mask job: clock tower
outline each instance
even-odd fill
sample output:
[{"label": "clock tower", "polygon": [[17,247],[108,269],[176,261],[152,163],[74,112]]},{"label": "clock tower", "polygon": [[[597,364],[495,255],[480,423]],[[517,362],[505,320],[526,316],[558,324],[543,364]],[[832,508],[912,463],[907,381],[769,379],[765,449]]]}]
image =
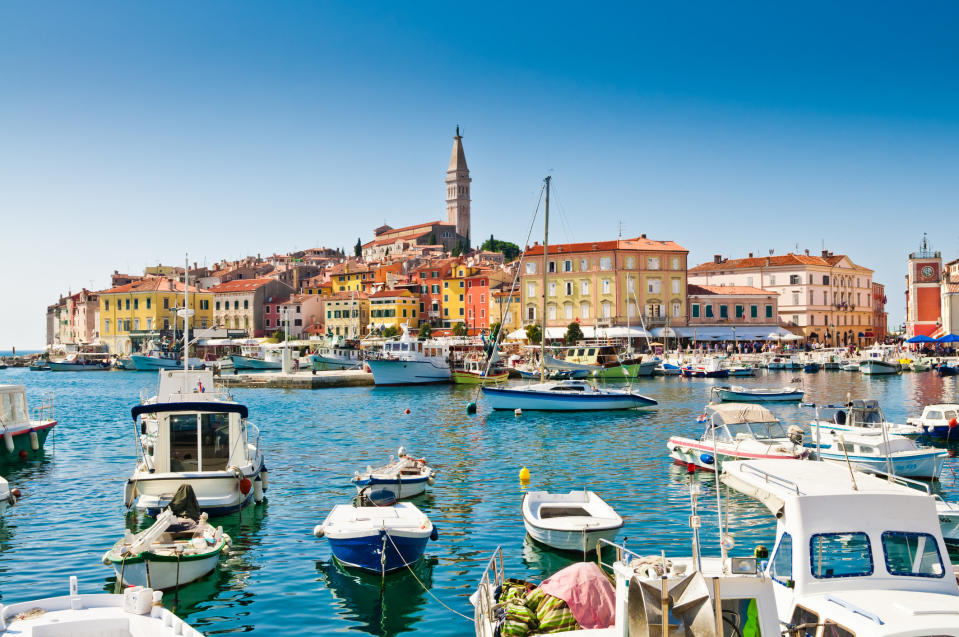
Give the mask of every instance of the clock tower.
[{"label": "clock tower", "polygon": [[926,236],[924,234],[919,251],[910,254],[908,260],[908,272],[906,276],[906,338],[920,335],[932,336],[941,325],[941,303],[940,286],[942,274],[941,252],[930,250]]}]

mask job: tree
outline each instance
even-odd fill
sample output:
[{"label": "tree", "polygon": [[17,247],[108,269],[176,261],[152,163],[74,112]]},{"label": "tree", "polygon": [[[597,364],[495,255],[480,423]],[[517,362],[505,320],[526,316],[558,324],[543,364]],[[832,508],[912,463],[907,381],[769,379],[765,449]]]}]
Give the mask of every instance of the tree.
[{"label": "tree", "polygon": [[427,339],[431,337],[431,327],[428,323],[424,323],[420,325],[418,335],[418,339],[423,340]]},{"label": "tree", "polygon": [[502,253],[507,261],[511,261],[519,256],[520,252],[520,248],[514,243],[498,240],[491,234],[490,238],[481,245],[480,249],[486,251]]},{"label": "tree", "polygon": [[437,239],[435,231],[430,233],[429,238],[429,245],[436,245],[437,243]]},{"label": "tree", "polygon": [[580,327],[579,323],[575,321],[569,324],[565,336],[565,341],[567,345],[574,345],[579,341],[584,339],[584,335]]},{"label": "tree", "polygon": [[467,335],[467,329],[464,323],[460,322],[456,322],[452,327],[452,335],[460,337]]},{"label": "tree", "polygon": [[277,343],[285,341],[285,334],[283,330],[276,330],[271,337],[272,340]]},{"label": "tree", "polygon": [[528,341],[532,344],[539,344],[542,340],[542,331],[539,325],[535,324],[531,324],[526,326],[525,330]]},{"label": "tree", "polygon": [[502,327],[500,322],[496,322],[490,325],[489,332],[489,341],[493,343],[497,341],[501,327]]},{"label": "tree", "polygon": [[451,253],[453,257],[457,257],[460,256],[461,252],[460,244],[456,244],[453,248],[452,253]]},{"label": "tree", "polygon": [[360,238],[358,238],[356,243],[354,247],[354,255],[359,258],[362,254],[362,246]]},{"label": "tree", "polygon": [[382,330],[381,336],[384,338],[389,338],[397,336],[399,334],[399,330],[394,326],[389,326]]}]

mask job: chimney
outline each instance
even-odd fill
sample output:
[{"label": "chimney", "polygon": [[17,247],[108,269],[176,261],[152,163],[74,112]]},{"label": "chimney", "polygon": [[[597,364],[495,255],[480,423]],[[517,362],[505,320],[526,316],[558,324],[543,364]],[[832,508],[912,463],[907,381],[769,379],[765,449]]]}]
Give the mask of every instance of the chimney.
[{"label": "chimney", "polygon": [[751,252],[749,253],[748,254],[748,258],[753,258],[753,253]]},{"label": "chimney", "polygon": [[828,251],[826,250],[822,250],[821,256],[824,258],[828,257],[829,255]]},{"label": "chimney", "polygon": [[766,257],[766,262],[765,264],[767,267],[771,265],[771,261],[770,257]]},{"label": "chimney", "polygon": [[722,263],[722,258],[720,254],[715,254],[714,257],[714,263],[717,264]]},{"label": "chimney", "polygon": [[640,235],[641,240],[642,239],[646,239],[647,237],[648,236],[644,233]]},{"label": "chimney", "polygon": [[809,249],[805,249],[805,255],[808,256],[809,256]]}]

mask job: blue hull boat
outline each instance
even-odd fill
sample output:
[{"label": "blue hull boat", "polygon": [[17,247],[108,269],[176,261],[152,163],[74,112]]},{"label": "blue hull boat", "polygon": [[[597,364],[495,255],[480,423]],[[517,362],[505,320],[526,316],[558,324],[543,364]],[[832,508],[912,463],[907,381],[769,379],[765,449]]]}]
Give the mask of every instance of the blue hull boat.
[{"label": "blue hull boat", "polygon": [[940,364],[936,369],[937,373],[941,376],[952,376],[959,375],[959,366],[952,366],[944,364]]},{"label": "blue hull boat", "polygon": [[804,373],[816,373],[820,371],[820,364],[813,362],[811,363],[805,363],[803,367]]}]

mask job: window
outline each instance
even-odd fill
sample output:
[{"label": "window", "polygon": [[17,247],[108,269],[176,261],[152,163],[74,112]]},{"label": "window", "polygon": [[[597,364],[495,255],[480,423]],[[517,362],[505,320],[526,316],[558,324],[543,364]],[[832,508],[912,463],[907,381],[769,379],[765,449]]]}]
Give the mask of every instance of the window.
[{"label": "window", "polygon": [[590,307],[588,303],[581,303],[580,308],[580,319],[589,319],[590,315]]},{"label": "window", "polygon": [[814,637],[818,631],[819,617],[816,613],[797,605],[793,613],[790,623],[795,626],[805,626],[805,628],[799,633],[800,637]]},{"label": "window", "polygon": [[581,294],[584,295],[588,295],[589,293],[589,281],[582,281],[581,284]]},{"label": "window", "polygon": [[238,310],[239,308],[239,300],[237,299],[238,300],[234,300],[234,310]]},{"label": "window", "polygon": [[759,306],[757,305],[750,305],[749,308],[749,318],[759,318]]},{"label": "window", "polygon": [[459,301],[462,303],[464,299],[464,295],[462,294],[460,294],[459,297]]},{"label": "window", "polygon": [[567,281],[566,283],[565,281],[565,294],[568,296],[573,294],[573,284],[571,281]]},{"label": "window", "polygon": [[723,304],[719,306],[720,314],[720,318],[727,319],[728,317],[728,306],[724,304]]},{"label": "window", "polygon": [[799,325],[799,315],[795,314],[793,315],[792,316],[792,324],[795,325]]},{"label": "window", "polygon": [[588,270],[588,259],[581,259],[580,262],[580,271],[584,272]]},{"label": "window", "polygon": [[[265,318],[265,325],[267,328],[271,327],[271,319],[267,318],[266,320]],[[328,310],[327,317],[330,318],[330,313]]]},{"label": "window", "polygon": [[448,289],[449,287],[449,281],[444,281],[443,283],[443,287],[444,289]]},{"label": "window", "polygon": [[625,261],[627,270],[628,269],[633,269],[634,267],[634,259],[632,256],[628,256]]},{"label": "window", "polygon": [[439,294],[439,286],[438,284],[434,284],[430,286],[431,288],[430,292],[433,294]]},{"label": "window", "polygon": [[800,304],[799,299],[799,294],[797,293],[793,293],[792,296],[792,305],[797,306]]},{"label": "window", "polygon": [[573,307],[572,303],[564,303],[564,318],[568,320],[573,318]]},{"label": "window", "polygon": [[658,270],[660,266],[659,263],[659,257],[647,257],[647,269],[652,270]]},{"label": "window", "polygon": [[536,317],[535,307],[531,305],[527,307],[527,319],[530,321],[534,321]]},{"label": "window", "polygon": [[691,314],[692,318],[700,318],[700,305],[698,304],[693,304],[691,307]]},{"label": "window", "polygon": [[791,535],[787,533],[783,533],[775,554],[769,566],[768,571],[773,580],[788,586],[792,579],[792,542]]},{"label": "window", "polygon": [[109,319],[105,319],[104,324],[104,333],[109,333],[110,329],[110,321]]},{"label": "window", "polygon": [[680,294],[680,279],[674,277],[671,281],[671,289],[673,294]]},{"label": "window", "polygon": [[745,314],[744,310],[744,306],[742,305],[736,305],[735,308],[735,315],[737,319],[743,319]]},{"label": "window", "polygon": [[855,633],[831,621],[827,620],[824,625],[823,637],[856,637]]},{"label": "window", "polygon": [[110,304],[109,299],[105,299],[104,302],[104,310],[109,310]]},{"label": "window", "polygon": [[612,270],[612,261],[611,257],[600,257],[600,269],[605,271]]},{"label": "window", "polygon": [[556,306],[551,304],[547,307],[548,320],[555,320],[556,318]]},{"label": "window", "polygon": [[133,302],[133,309],[138,311],[139,307],[138,299],[134,299]]},{"label": "window", "polygon": [[244,310],[249,309],[249,301],[245,299],[243,302],[243,308],[246,309]]},{"label": "window", "polygon": [[528,283],[527,286],[527,296],[530,297],[534,297],[536,294],[536,287],[535,283]]},{"label": "window", "polygon": [[931,535],[924,533],[887,531],[881,534],[886,567],[890,574],[900,576],[930,577],[939,578],[943,577],[945,573],[936,539]]},{"label": "window", "polygon": [[629,301],[627,305],[627,313],[628,317],[636,317],[636,306],[633,301]]},{"label": "window", "polygon": [[772,318],[773,316],[773,310],[772,305],[765,305],[765,317],[768,318]]},{"label": "window", "polygon": [[129,310],[130,308],[130,299],[125,299],[125,310]]},{"label": "window", "polygon": [[676,257],[673,257],[671,261],[673,271],[674,270],[679,270],[681,269],[680,262],[680,258]]},{"label": "window", "polygon": [[769,285],[771,286],[775,286],[776,284],[776,280],[775,275],[770,275],[769,278]]},{"label": "window", "polygon": [[713,307],[711,304],[707,304],[706,306],[705,304],[705,317],[708,318],[713,318],[714,316],[714,312]]},{"label": "window", "polygon": [[789,284],[792,285],[799,285],[800,283],[800,276],[798,275],[790,275],[789,280]]},{"label": "window", "polygon": [[627,292],[630,293],[635,293],[635,280],[631,277],[627,277],[626,282],[627,280]]},{"label": "window", "polygon": [[603,294],[609,294],[611,290],[611,286],[610,281],[609,279],[603,279],[602,282],[602,288]]},{"label": "window", "polygon": [[601,306],[602,311],[602,315],[605,320],[611,317],[611,303],[607,302],[603,302]]},{"label": "window", "polygon": [[681,310],[681,304],[674,301],[672,305],[672,318],[679,318]]},{"label": "window", "polygon": [[573,264],[572,260],[565,260],[564,262],[564,266],[563,271],[566,272],[571,272],[573,269]]},{"label": "window", "polygon": [[147,330],[151,330],[152,328],[152,320],[151,318],[147,318],[146,321],[146,328]]},{"label": "window", "polygon": [[659,294],[661,291],[661,281],[658,279],[647,279],[647,289],[648,293],[653,294]]},{"label": "window", "polygon": [[823,275],[823,285],[829,285],[830,283],[830,277],[827,275]]},{"label": "window", "polygon": [[548,270],[546,270],[550,273],[554,273],[556,272],[555,263],[554,261],[549,261],[548,264]]},{"label": "window", "polygon": [[754,280],[752,276],[748,276],[746,279],[746,285],[750,287],[754,286],[753,285],[753,282]]},{"label": "window", "polygon": [[548,295],[551,296],[556,296],[556,283],[554,282],[549,282],[548,287]]},{"label": "window", "polygon": [[151,299],[152,298],[148,297],[146,299],[146,309],[151,309]]},{"label": "window", "polygon": [[831,578],[865,576],[872,575],[874,571],[869,537],[863,532],[849,532],[847,533],[826,533],[814,534],[810,541],[810,562],[812,575],[816,578]]}]

